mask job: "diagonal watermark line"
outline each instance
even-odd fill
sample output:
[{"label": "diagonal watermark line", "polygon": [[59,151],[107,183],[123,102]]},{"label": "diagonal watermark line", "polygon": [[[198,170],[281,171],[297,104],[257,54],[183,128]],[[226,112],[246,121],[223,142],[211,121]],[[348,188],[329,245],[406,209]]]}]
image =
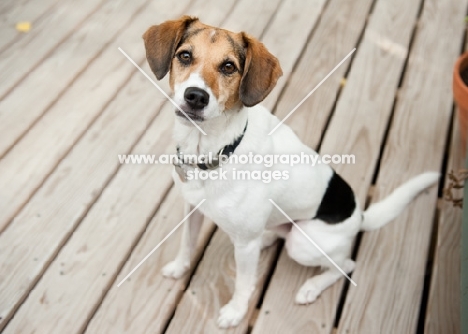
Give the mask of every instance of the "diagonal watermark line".
[{"label": "diagonal watermark line", "polygon": [[176,102],[171,99],[162,88],[159,87],[154,80],[152,80],[150,76],[132,59],[119,47],[118,46],[118,49],[135,67],[153,84],[170,102],[188,119],[203,135],[207,135],[187,114],[178,106]]},{"label": "diagonal watermark line", "polygon": [[355,286],[357,286],[357,285],[347,274],[347,273],[342,270],[325,252],[307,235],[284,211],[271,199],[268,200],[288,219],[305,237],[323,254],[340,272]]},{"label": "diagonal watermark line", "polygon": [[190,217],[192,213],[206,201],[206,199],[203,199],[197,206],[190,211],[174,229],[162,240],[161,240],[159,244],[152,249],[149,254],[145,256],[131,272],[123,279],[122,280],[117,286],[118,287],[130,277],[147,259],[165,242],[182,224]]},{"label": "diagonal watermark line", "polygon": [[282,124],[312,95],[341,65],[356,51],[355,47],[340,63],[336,65],[328,75],[318,83],[318,85],[301,100],[283,119],[283,120],[272,129],[268,135],[270,135]]}]

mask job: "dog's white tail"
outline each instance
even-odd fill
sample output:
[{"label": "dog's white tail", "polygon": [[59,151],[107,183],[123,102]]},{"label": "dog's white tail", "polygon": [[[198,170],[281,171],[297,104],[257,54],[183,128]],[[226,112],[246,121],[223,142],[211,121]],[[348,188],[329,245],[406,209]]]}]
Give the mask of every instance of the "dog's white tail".
[{"label": "dog's white tail", "polygon": [[404,209],[419,193],[437,182],[441,174],[434,172],[427,172],[419,175],[411,179],[394,190],[391,194],[381,201],[373,204],[364,212],[364,219],[361,228],[364,231],[369,231],[377,229],[383,226],[398,216]]}]

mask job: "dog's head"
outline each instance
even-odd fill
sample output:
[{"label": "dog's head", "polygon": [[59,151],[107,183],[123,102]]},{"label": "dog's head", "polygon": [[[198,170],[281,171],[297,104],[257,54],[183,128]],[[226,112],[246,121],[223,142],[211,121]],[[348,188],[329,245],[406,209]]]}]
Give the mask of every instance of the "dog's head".
[{"label": "dog's head", "polygon": [[[274,87],[282,72],[278,60],[265,47],[261,42],[244,33],[235,33],[203,24],[196,18],[185,16],[181,18],[150,27],[143,36],[145,44],[148,63],[159,81],[170,71],[169,83],[173,93],[173,99],[187,115],[195,121],[201,121],[217,117],[226,112],[234,112],[244,106],[251,107],[262,101]],[[176,115],[183,116],[177,109]]]}]

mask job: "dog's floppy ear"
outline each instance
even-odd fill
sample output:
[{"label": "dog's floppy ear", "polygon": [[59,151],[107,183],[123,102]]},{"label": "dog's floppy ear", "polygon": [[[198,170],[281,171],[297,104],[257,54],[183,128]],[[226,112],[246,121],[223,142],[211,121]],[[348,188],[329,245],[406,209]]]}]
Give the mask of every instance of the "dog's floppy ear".
[{"label": "dog's floppy ear", "polygon": [[168,72],[177,46],[186,30],[191,23],[197,20],[197,18],[188,16],[184,16],[177,20],[167,21],[159,25],[151,26],[143,35],[146,51],[147,60],[151,69],[158,80],[162,79]]},{"label": "dog's floppy ear", "polygon": [[240,98],[244,105],[248,107],[254,106],[263,100],[267,96],[277,83],[278,78],[282,75],[282,71],[278,59],[270,53],[262,43],[250,36],[242,32],[243,39],[246,46],[246,57],[243,76],[241,80],[239,91]]}]

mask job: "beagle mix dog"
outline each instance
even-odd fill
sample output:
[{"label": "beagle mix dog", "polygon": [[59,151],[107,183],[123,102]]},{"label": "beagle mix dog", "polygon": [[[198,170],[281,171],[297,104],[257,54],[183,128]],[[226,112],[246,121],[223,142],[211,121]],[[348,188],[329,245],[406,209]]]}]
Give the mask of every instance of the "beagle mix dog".
[{"label": "beagle mix dog", "polygon": [[[228,161],[220,167],[225,171],[228,179],[187,179],[189,171],[220,168],[219,163],[205,164],[189,164],[182,162],[176,165],[173,174],[176,185],[181,188],[186,203],[185,210],[186,215],[205,198],[206,200],[190,217],[184,227],[180,248],[175,260],[167,264],[162,271],[166,277],[179,278],[188,270],[191,257],[204,216],[208,217],[227,233],[234,246],[236,269],[235,289],[231,300],[220,311],[218,325],[223,328],[237,326],[246,313],[249,299],[256,286],[256,273],[261,249],[270,245],[279,237],[284,238],[286,251],[292,259],[305,266],[320,266],[326,270],[307,280],[297,293],[295,301],[300,304],[312,303],[322,292],[340,278],[341,274],[316,247],[307,240],[269,200],[274,201],[347,274],[355,268],[350,256],[353,239],[359,231],[379,228],[396,217],[418,193],[437,182],[439,173],[421,174],[398,188],[388,197],[363,212],[351,188],[331,167],[325,164],[300,164],[292,166],[275,162],[272,166],[253,164],[242,164],[233,160],[231,155],[272,155],[304,153],[316,157],[316,152],[302,143],[290,128],[283,124],[273,134],[267,135],[280,121],[259,104],[274,87],[282,72],[278,60],[256,39],[243,32],[236,33],[202,24],[197,18],[186,16],[149,28],[143,36],[148,62],[157,79],[162,79],[168,72],[173,99],[184,113],[177,109],[174,134],[179,154],[225,156]],[[279,171],[288,177],[266,182],[256,179],[236,179],[233,172],[238,170],[252,172]],[[187,116],[208,134],[204,135],[187,118]]]}]

